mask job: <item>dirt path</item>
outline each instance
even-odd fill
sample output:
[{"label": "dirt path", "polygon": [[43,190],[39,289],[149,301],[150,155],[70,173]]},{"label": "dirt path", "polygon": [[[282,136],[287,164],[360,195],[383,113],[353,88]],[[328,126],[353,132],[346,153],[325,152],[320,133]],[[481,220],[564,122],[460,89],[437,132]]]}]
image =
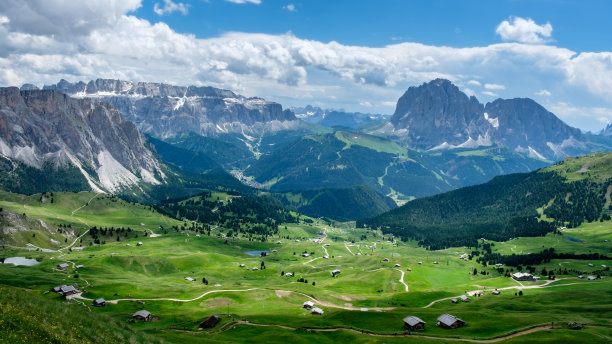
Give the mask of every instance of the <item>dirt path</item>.
[{"label": "dirt path", "polygon": [[409,290],[408,285],[404,282],[404,278],[405,272],[400,269],[395,269],[401,273],[401,278],[400,276],[399,282],[401,282],[405,287],[405,291],[408,292]]},{"label": "dirt path", "polygon": [[[56,251],[61,252],[63,252],[62,251],[71,247],[75,245],[78,240],[80,239],[89,232],[89,228],[86,231],[76,238],[75,238],[73,242],[67,246],[61,248]],[[88,225],[86,226],[89,227]]]},{"label": "dirt path", "polygon": [[523,330],[510,334],[494,338],[478,340],[478,339],[459,338],[439,337],[424,335],[414,332],[410,334],[405,333],[383,334],[343,327],[325,328],[310,328],[306,327],[300,328],[296,328],[284,325],[274,324],[252,323],[248,321],[238,321],[233,324],[224,328],[216,333],[221,333],[232,329],[240,325],[263,327],[275,327],[294,331],[299,330],[306,330],[310,332],[325,332],[348,331],[359,334],[377,337],[411,337],[445,341],[467,342],[474,343],[494,343],[522,336],[536,332],[543,331],[552,330],[549,325],[542,325]]},{"label": "dirt path", "polygon": [[344,245],[345,247],[351,255],[355,255],[354,254],[350,249],[347,244],[346,242]]},{"label": "dirt path", "polygon": [[302,263],[303,264],[305,265],[309,263],[318,259],[320,259],[323,257],[318,257],[314,258],[306,262]]},{"label": "dirt path", "polygon": [[[341,306],[325,301],[319,300],[307,294],[300,292],[276,289],[260,288],[251,288],[247,289],[214,290],[206,292],[194,298],[190,299],[162,298],[131,298],[108,300],[105,301],[114,304],[123,301],[163,301],[186,302],[191,302],[196,301],[212,293],[229,292],[242,292],[258,290],[268,290],[287,295],[291,293],[295,293],[305,297],[317,304],[325,307],[343,309],[348,310],[361,311],[361,307],[347,306]],[[378,311],[391,310],[395,307],[375,307],[367,309]],[[89,300],[94,300],[79,295],[78,299]]]},{"label": "dirt path", "polygon": [[[515,289],[522,290],[531,289],[550,288],[580,284],[584,282],[579,282],[558,284],[550,285],[550,284],[558,281],[570,279],[571,278],[563,278],[561,279],[551,280],[547,280],[544,284],[540,285],[524,286],[513,286],[507,287],[497,288],[498,291]],[[427,305],[421,308],[428,308],[436,303],[454,298],[457,298],[461,296],[454,296],[445,298],[435,300],[431,302]],[[473,296],[477,293],[488,291],[492,291],[494,289],[481,289],[467,292],[468,296]],[[595,282],[600,283],[612,282],[612,280],[606,280],[608,281]]]},{"label": "dirt path", "polygon": [[71,215],[74,216],[74,214],[80,210],[81,209],[90,204],[91,201],[103,193],[96,193],[95,195],[84,204],[80,207],[72,211]]}]

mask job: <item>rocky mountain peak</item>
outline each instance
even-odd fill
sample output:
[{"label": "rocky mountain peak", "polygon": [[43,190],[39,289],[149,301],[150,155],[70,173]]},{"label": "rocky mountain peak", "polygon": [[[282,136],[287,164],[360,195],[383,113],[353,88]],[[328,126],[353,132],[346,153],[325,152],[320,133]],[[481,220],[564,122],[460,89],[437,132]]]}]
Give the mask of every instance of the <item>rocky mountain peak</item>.
[{"label": "rocky mountain peak", "polygon": [[177,86],[161,83],[135,82],[107,79],[98,79],[86,83],[82,82],[72,83],[62,80],[57,84],[43,87],[47,89],[57,89],[72,96],[81,98],[86,97],[99,101],[111,103],[142,131],[160,137],[165,137],[192,132],[208,136],[231,132],[250,133],[258,130],[265,131],[281,130],[298,124],[298,120],[291,111],[283,110],[281,105],[258,98],[247,98],[230,91],[212,87],[184,86]]},{"label": "rocky mountain peak", "polygon": [[420,86],[410,87],[398,101],[395,112],[388,125],[377,130],[395,139],[405,146],[435,150],[497,145],[510,148],[537,158],[546,159],[557,159],[585,151],[586,147],[580,130],[569,126],[539,104],[528,98],[498,99],[484,106],[474,97],[469,97],[450,81],[442,79],[436,79]]},{"label": "rocky mountain peak", "polygon": [[390,121],[396,130],[406,129],[408,135],[404,135],[405,143],[426,148],[431,148],[443,143],[455,145],[465,142],[471,138],[476,139],[483,136],[490,129],[490,125],[483,115],[483,107],[475,97],[469,97],[448,80],[442,79],[437,79],[417,87],[410,87],[398,101],[395,112]]},{"label": "rocky mountain peak", "polygon": [[115,192],[145,182],[159,184],[164,178],[159,162],[145,145],[145,141],[134,124],[126,120],[122,114],[110,104],[94,102],[89,99],[74,99],[57,90],[37,90],[21,91],[15,87],[0,88],[0,155],[10,159],[15,159],[33,167],[39,168],[47,162],[57,165],[71,164],[79,168],[93,190]]}]

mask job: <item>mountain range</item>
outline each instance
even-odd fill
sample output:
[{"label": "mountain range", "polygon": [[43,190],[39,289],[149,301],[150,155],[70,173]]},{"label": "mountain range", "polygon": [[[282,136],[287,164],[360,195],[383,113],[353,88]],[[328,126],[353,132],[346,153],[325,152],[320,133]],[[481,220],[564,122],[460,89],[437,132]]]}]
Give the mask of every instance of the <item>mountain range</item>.
[{"label": "mountain range", "polygon": [[541,159],[558,160],[568,156],[587,153],[592,149],[587,139],[578,129],[569,126],[539,104],[529,98],[499,99],[485,105],[481,104],[474,96],[469,97],[450,81],[442,79],[437,79],[417,87],[410,87],[399,99],[394,113],[389,122],[376,129],[372,133],[385,135],[407,147],[429,150],[445,150],[459,148],[473,148],[487,146],[502,146]]},{"label": "mountain range", "polygon": [[[30,84],[0,90],[0,168],[4,172],[0,182],[6,190],[26,192],[95,190],[151,200],[195,194],[212,185],[250,193],[251,189],[239,185],[229,172],[246,184],[272,191],[280,199],[315,216],[333,216],[336,209],[339,218],[353,218],[359,214],[344,208],[348,204],[367,206],[358,192],[381,194],[373,198],[376,213],[389,210],[391,197],[398,204],[462,187],[486,182],[497,175],[536,170],[564,157],[611,149],[610,136],[585,134],[569,126],[531,99],[499,99],[485,105],[462,92],[448,80],[439,79],[410,88],[399,99],[393,116],[355,113],[312,107],[285,109],[279,104],[254,97],[248,98],[229,91],[211,87],[175,86],[168,84],[99,79],[94,81],[73,83],[63,80],[42,90]],[[329,212],[332,199],[342,199],[344,204]],[[297,193],[302,199],[291,204]]]},{"label": "mountain range", "polygon": [[6,158],[12,159],[34,168],[41,169],[45,166],[52,166],[57,169],[76,168],[92,190],[98,191],[115,192],[124,189],[135,187],[142,183],[161,184],[166,177],[158,160],[148,146],[146,141],[132,122],[126,120],[120,112],[109,104],[94,102],[89,99],[78,99],[72,98],[58,91],[42,91],[38,90],[22,91],[15,87],[0,88],[0,154]]},{"label": "mountain range", "polygon": [[346,130],[354,130],[381,123],[388,120],[391,116],[390,115],[366,113],[354,112],[347,112],[343,110],[333,110],[325,109],[308,105],[305,107],[291,107],[290,110],[293,111],[296,117],[306,122],[323,126]]}]

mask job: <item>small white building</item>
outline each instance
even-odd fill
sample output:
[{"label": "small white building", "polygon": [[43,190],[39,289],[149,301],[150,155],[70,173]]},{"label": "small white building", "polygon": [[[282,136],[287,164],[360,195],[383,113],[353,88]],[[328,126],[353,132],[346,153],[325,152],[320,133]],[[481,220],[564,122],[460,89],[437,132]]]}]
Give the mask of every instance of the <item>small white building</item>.
[{"label": "small white building", "polygon": [[184,277],[184,281],[185,280],[192,282],[196,280],[195,279],[191,277]]},{"label": "small white building", "polygon": [[309,254],[308,253],[304,253],[303,252],[302,257],[309,257]]},{"label": "small white building", "polygon": [[588,275],[587,280],[596,280],[596,277],[594,276],[589,276]]},{"label": "small white building", "polygon": [[518,272],[516,273],[511,274],[511,275],[512,278],[518,281],[533,281],[537,279],[532,275],[528,273]]},{"label": "small white building", "polygon": [[310,309],[314,307],[314,303],[311,301],[307,301],[303,303],[303,308],[306,309]]},{"label": "small white building", "polygon": [[316,315],[322,315],[324,312],[321,308],[315,307],[313,309],[312,307],[311,314]]},{"label": "small white building", "polygon": [[400,267],[400,264],[395,264],[395,267]]},{"label": "small white building", "polygon": [[289,277],[293,277],[293,273],[285,273],[285,276]]}]

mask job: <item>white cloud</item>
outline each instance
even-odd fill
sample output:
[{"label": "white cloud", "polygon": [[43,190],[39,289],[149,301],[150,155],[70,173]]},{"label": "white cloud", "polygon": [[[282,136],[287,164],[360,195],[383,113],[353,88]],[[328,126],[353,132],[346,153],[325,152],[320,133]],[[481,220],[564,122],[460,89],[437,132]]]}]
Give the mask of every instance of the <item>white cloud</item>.
[{"label": "white cloud", "polygon": [[579,128],[589,128],[589,130],[596,132],[602,129],[608,123],[612,122],[612,108],[603,107],[578,106],[565,102],[556,102],[558,103],[549,104],[548,109],[570,125]]},{"label": "white cloud", "polygon": [[487,83],[483,86],[487,89],[492,90],[504,90],[507,88],[504,85],[488,83]]},{"label": "white cloud", "polygon": [[261,4],[261,0],[225,0],[225,1],[237,4],[244,4],[248,3],[255,4]]},{"label": "white cloud", "polygon": [[550,97],[552,95],[551,92],[545,89],[543,89],[539,91],[534,94],[541,96]]},{"label": "white cloud", "polygon": [[472,89],[468,88],[464,88],[462,91],[467,95],[471,97],[471,96],[475,96],[475,93]]},{"label": "white cloud", "polygon": [[[71,81],[112,78],[140,81],[166,82],[183,85],[207,85],[229,89],[250,96],[259,96],[288,105],[302,105],[323,101],[330,107],[359,111],[360,104],[357,99],[369,102],[372,111],[386,112],[396,104],[388,99],[398,99],[407,88],[437,78],[446,78],[456,83],[470,96],[484,89],[483,96],[497,97],[496,90],[504,90],[504,96],[529,96],[554,86],[554,95],[549,96],[551,103],[563,99],[583,107],[612,108],[612,52],[578,53],[561,47],[515,43],[504,43],[478,47],[457,48],[408,42],[379,47],[349,46],[334,42],[323,42],[298,38],[291,34],[276,35],[232,32],[218,37],[202,39],[194,35],[177,33],[164,22],[153,23],[128,14],[140,5],[140,1],[109,2],[111,10],[90,0],[91,6],[99,9],[99,18],[84,10],[65,10],[60,16],[47,6],[35,9],[51,27],[41,26],[34,28],[26,25],[21,12],[9,10],[1,11],[0,38],[0,85],[18,85],[28,82],[40,85],[55,83],[64,78]],[[6,0],[33,13],[29,2]],[[482,84],[479,80],[492,80],[497,83]],[[72,30],[76,30],[73,35],[63,35]],[[603,116],[590,111],[589,116]]]},{"label": "white cloud", "polygon": [[553,29],[551,24],[547,22],[545,25],[538,25],[530,18],[525,19],[520,17],[512,17],[507,20],[502,21],[496,28],[496,33],[499,34],[502,39],[506,41],[514,41],[531,44],[539,44],[548,41],[551,37]]},{"label": "white cloud", "polygon": [[372,104],[368,101],[362,101],[358,104],[361,106],[366,107],[372,107]]},{"label": "white cloud", "polygon": [[162,8],[159,3],[155,3],[154,8],[154,12],[160,16],[167,14],[170,14],[174,12],[179,12],[184,15],[188,15],[188,7],[190,6],[180,2],[175,4],[172,0],[165,0]]},{"label": "white cloud", "polygon": [[283,6],[283,10],[284,9],[290,12],[297,12],[296,6],[293,4],[289,4],[285,6]]},{"label": "white cloud", "polygon": [[8,26],[10,30],[33,35],[54,35],[59,38],[71,39],[75,36],[86,36],[95,29],[111,26],[124,15],[129,12],[138,9],[141,5],[141,0],[82,1],[64,0],[32,0],[28,1],[18,0],[2,0],[0,4],[0,13],[9,19]]}]

